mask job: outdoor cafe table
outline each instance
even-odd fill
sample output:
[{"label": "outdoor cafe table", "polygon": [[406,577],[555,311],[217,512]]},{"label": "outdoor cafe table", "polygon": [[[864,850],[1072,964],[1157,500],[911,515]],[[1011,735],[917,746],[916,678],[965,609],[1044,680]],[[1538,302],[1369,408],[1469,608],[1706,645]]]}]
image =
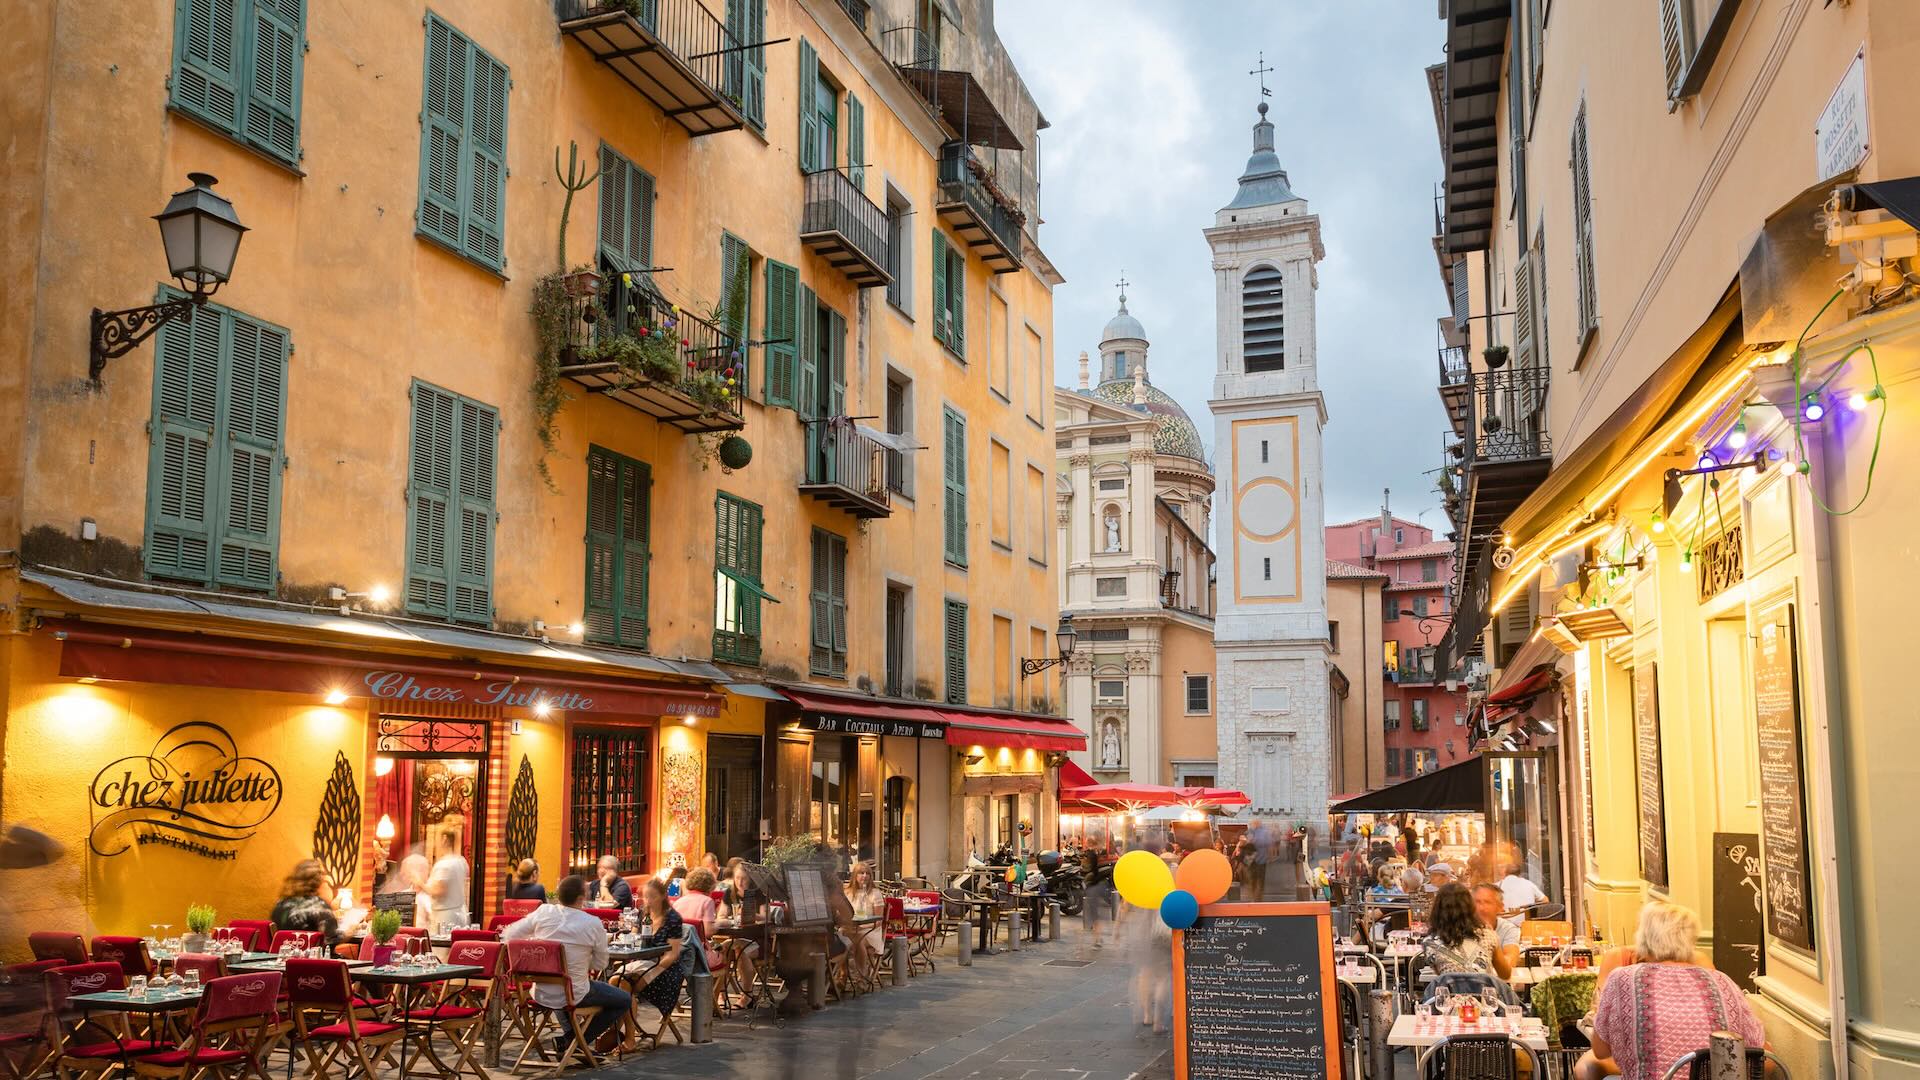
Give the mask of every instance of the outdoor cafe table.
[{"label": "outdoor cafe table", "polygon": [[1378,977],[1376,969],[1372,965],[1364,964],[1349,965],[1343,964],[1337,967],[1337,978],[1341,981],[1357,986],[1371,986],[1376,982]]},{"label": "outdoor cafe table", "polygon": [[[164,1016],[193,1009],[198,1006],[203,990],[190,990],[155,989],[150,986],[142,997],[134,997],[129,990],[107,991],[71,995],[68,999],[69,1003],[88,1013],[100,1011],[143,1014],[157,1024]],[[130,1059],[124,1054],[120,1056],[123,1064]]]},{"label": "outdoor cafe table", "polygon": [[[431,1027],[424,1032],[416,1031],[410,1014],[413,1010],[413,993],[416,987],[449,980],[470,978],[486,974],[485,969],[475,965],[457,965],[441,963],[430,966],[396,965],[368,965],[348,969],[350,978],[366,984],[398,986],[401,997],[399,1007],[403,1035],[400,1048],[399,1074],[403,1077],[409,1075],[405,1048],[419,1035],[431,1036]],[[433,1059],[442,1076],[451,1071],[444,1068],[428,1046],[423,1051]]]},{"label": "outdoor cafe table", "polygon": [[1535,1017],[1484,1017],[1469,1026],[1456,1015],[1438,1016],[1420,1016],[1413,1014],[1402,1014],[1395,1019],[1387,1039],[1389,1046],[1408,1047],[1423,1051],[1445,1037],[1457,1035],[1506,1035],[1534,1051],[1543,1052],[1548,1049],[1547,1033],[1544,1024]]},{"label": "outdoor cafe table", "polygon": [[992,921],[992,911],[1000,905],[998,900],[982,898],[971,898],[952,902],[963,904],[974,909],[974,921],[977,927],[978,943],[974,951],[981,954],[992,955],[997,951],[991,946],[989,939],[989,931]]},{"label": "outdoor cafe table", "polygon": [[[236,960],[230,961],[227,966],[229,971],[236,973],[247,971],[285,971],[285,959],[275,954],[246,954]],[[332,958],[345,965],[349,970],[373,966],[371,961],[358,959],[345,959]]]},{"label": "outdoor cafe table", "polygon": [[768,931],[770,924],[763,922],[740,923],[732,920],[718,920],[713,935],[716,942],[725,939],[743,940],[759,947],[761,954],[757,963],[753,984],[741,986],[746,994],[750,1028],[752,1023],[752,1013],[763,1000],[771,1008],[777,1006],[771,982],[773,968],[771,950],[768,946]]}]

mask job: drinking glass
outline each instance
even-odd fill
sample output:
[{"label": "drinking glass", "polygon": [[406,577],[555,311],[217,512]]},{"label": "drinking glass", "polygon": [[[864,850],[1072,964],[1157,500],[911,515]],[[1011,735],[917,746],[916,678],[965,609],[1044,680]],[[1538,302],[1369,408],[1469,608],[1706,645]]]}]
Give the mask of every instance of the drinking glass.
[{"label": "drinking glass", "polygon": [[183,989],[189,992],[194,992],[200,990],[200,974],[198,969],[190,969],[184,974],[183,985]]},{"label": "drinking glass", "polygon": [[1423,1018],[1427,1018],[1433,1015],[1434,1005],[1427,1000],[1422,1000],[1416,1004],[1416,1016]]},{"label": "drinking glass", "polygon": [[1480,992],[1480,997],[1484,1014],[1490,1016],[1497,1016],[1501,1005],[1500,996],[1497,990],[1491,987],[1483,987]]},{"label": "drinking glass", "polygon": [[129,997],[136,1000],[145,998],[148,984],[147,978],[143,976],[134,976],[128,980],[128,993]]},{"label": "drinking glass", "polygon": [[1440,986],[1434,990],[1432,997],[1437,1011],[1443,1014],[1449,1011],[1452,992],[1448,986]]},{"label": "drinking glass", "polygon": [[150,933],[146,939],[150,946],[158,946],[160,939],[160,929],[162,924],[156,922],[149,924]]},{"label": "drinking glass", "polygon": [[176,970],[174,973],[170,974],[167,980],[168,990],[176,992],[183,988],[184,982],[184,976]]}]

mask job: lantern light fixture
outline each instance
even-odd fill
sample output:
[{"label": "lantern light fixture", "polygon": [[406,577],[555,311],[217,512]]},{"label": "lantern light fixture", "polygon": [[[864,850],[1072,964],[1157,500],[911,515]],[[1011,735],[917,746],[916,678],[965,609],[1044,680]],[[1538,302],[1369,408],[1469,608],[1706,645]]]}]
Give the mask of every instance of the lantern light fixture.
[{"label": "lantern light fixture", "polygon": [[185,295],[147,306],[113,311],[92,310],[90,330],[89,381],[98,389],[107,362],[129,352],[170,321],[186,321],[230,279],[242,237],[248,230],[239,220],[230,201],[212,191],[218,180],[208,173],[188,173],[190,187],[175,194],[155,220],[158,224],[169,273]]},{"label": "lantern light fixture", "polygon": [[1032,675],[1049,667],[1061,664],[1071,657],[1077,644],[1078,633],[1073,624],[1071,613],[1062,613],[1055,632],[1055,638],[1057,654],[1054,658],[1022,658],[1021,663],[1021,672],[1022,678]]}]

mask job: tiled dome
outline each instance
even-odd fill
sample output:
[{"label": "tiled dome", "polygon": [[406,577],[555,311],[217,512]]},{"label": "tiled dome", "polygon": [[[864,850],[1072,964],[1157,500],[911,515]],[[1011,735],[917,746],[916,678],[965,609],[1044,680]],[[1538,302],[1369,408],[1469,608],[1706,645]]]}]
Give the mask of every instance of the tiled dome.
[{"label": "tiled dome", "polygon": [[[1155,417],[1157,424],[1152,446],[1157,454],[1181,456],[1204,462],[1204,448],[1195,425],[1186,412],[1173,398],[1149,382],[1144,387],[1147,401],[1143,408]],[[1130,378],[1106,381],[1095,387],[1091,393],[1105,400],[1126,407],[1133,407],[1134,383]]]}]

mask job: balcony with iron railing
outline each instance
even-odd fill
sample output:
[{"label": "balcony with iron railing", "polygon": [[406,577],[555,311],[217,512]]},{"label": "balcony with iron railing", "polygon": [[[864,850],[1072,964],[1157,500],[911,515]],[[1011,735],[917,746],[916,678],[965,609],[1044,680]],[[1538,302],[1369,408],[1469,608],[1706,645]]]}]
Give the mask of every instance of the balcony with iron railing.
[{"label": "balcony with iron railing", "polygon": [[860,432],[854,425],[843,418],[830,418],[810,422],[805,478],[799,489],[802,493],[843,510],[857,518],[870,519],[889,517],[891,512],[891,498],[888,481],[887,447]]},{"label": "balcony with iron railing", "polygon": [[1443,346],[1438,349],[1438,388],[1445,409],[1456,436],[1464,438],[1468,429],[1469,396],[1471,392],[1472,374],[1466,346]]},{"label": "balcony with iron railing", "polygon": [[965,143],[957,140],[943,144],[940,161],[937,211],[944,222],[978,255],[986,266],[995,273],[1008,273],[1021,268],[1021,231],[1025,218],[1017,201],[999,188],[994,171]]},{"label": "balcony with iron railing", "polygon": [[558,374],[584,388],[619,402],[689,434],[736,431],[745,427],[739,387],[744,385],[744,361],[733,337],[714,323],[674,307],[638,274],[623,274],[605,266],[601,277],[581,273],[587,284],[574,288],[567,343],[561,350]]},{"label": "balcony with iron railing", "polygon": [[737,41],[723,22],[697,0],[554,0],[560,31],[578,42],[619,77],[695,137],[743,127],[746,122],[742,104],[743,79],[729,75],[729,64],[755,43]]},{"label": "balcony with iron railing", "polygon": [[885,286],[893,280],[888,268],[889,227],[885,211],[873,202],[843,170],[829,169],[806,174],[800,240],[848,277],[857,286]]},{"label": "balcony with iron railing", "polygon": [[[1547,423],[1546,408],[1550,377],[1547,367],[1527,364],[1475,373],[1471,377],[1465,445],[1464,519],[1461,530],[1469,539],[1490,534],[1537,489],[1552,467],[1552,445]],[[1469,566],[1478,553],[1471,542],[1464,554]]]},{"label": "balcony with iron railing", "polygon": [[883,30],[879,36],[882,55],[923,102],[929,112],[949,128],[964,144],[1016,151],[1024,150],[1024,144],[971,71],[944,66],[955,58],[945,55],[941,41],[917,26],[904,26]]}]

